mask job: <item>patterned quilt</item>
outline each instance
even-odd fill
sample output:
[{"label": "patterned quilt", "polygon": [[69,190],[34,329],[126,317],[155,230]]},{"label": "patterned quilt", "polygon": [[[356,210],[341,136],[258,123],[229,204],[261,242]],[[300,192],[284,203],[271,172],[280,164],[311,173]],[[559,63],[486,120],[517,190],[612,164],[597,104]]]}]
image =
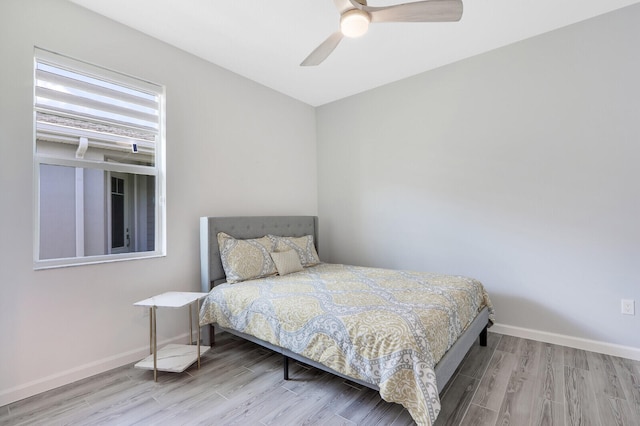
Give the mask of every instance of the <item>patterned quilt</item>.
[{"label": "patterned quilt", "polygon": [[382,399],[402,404],[419,425],[431,425],[441,410],[434,369],[435,365],[483,307],[487,306],[493,322],[493,308],[483,285],[476,280],[465,277],[330,264],[320,264],[292,274],[216,286],[204,300],[200,313],[200,325],[216,323],[223,327],[234,329],[295,352],[344,374],[379,386]]}]

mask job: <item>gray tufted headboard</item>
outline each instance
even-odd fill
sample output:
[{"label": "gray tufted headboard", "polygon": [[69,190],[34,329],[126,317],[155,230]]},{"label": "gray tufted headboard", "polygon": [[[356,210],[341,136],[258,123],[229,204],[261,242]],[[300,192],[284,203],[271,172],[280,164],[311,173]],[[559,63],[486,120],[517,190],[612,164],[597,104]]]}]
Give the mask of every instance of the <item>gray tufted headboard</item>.
[{"label": "gray tufted headboard", "polygon": [[316,248],[318,248],[318,218],[314,216],[243,216],[239,217],[200,217],[200,224],[201,285],[201,292],[209,292],[214,285],[224,282],[226,278],[220,258],[217,236],[218,232],[224,232],[238,239],[259,238],[268,234],[283,236],[298,237],[306,235],[313,235]]}]

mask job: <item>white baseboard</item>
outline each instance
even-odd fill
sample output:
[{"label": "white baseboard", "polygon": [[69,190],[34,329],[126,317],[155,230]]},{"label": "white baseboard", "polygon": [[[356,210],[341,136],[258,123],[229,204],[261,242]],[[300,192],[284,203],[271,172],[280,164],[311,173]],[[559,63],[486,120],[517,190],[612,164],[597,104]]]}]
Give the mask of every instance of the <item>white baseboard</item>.
[{"label": "white baseboard", "polygon": [[[0,407],[55,388],[137,361],[148,355],[148,345],[134,350],[102,359],[8,389],[0,391]],[[640,361],[640,348],[636,348],[553,333],[496,323],[490,328],[489,332],[534,340],[631,359]],[[188,334],[184,334],[158,343],[162,345],[183,341],[187,338]]]},{"label": "white baseboard", "polygon": [[496,323],[487,331],[511,336],[523,338],[575,348],[640,361],[640,348],[637,348],[598,341],[586,339],[531,329]]},{"label": "white baseboard", "polygon": [[[4,390],[0,389],[0,407],[35,395],[100,373],[138,361],[149,354],[149,346],[145,346],[137,349],[105,358],[36,380],[14,387]],[[188,339],[189,332],[176,337],[158,342],[158,346],[165,345],[171,343],[183,342]]]}]

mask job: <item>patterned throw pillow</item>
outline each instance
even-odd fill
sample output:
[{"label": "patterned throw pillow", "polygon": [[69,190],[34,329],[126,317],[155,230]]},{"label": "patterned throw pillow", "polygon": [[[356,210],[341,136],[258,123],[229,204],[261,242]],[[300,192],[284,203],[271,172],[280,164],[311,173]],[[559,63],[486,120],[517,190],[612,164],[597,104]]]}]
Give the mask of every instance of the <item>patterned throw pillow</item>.
[{"label": "patterned throw pillow", "polygon": [[289,250],[282,252],[272,252],[271,256],[276,266],[279,275],[286,275],[291,273],[298,272],[304,270],[300,262],[298,254],[295,250]]},{"label": "patterned throw pillow", "polygon": [[276,274],[277,272],[275,265],[269,253],[276,249],[272,240],[266,236],[258,239],[236,239],[226,233],[220,232],[217,236],[222,264],[226,277],[228,283],[234,283],[259,278]]},{"label": "patterned throw pillow", "polygon": [[295,250],[299,257],[300,262],[303,267],[313,266],[319,264],[320,262],[317,252],[314,245],[313,237],[312,235],[308,235],[301,237],[287,237],[268,235],[268,237],[275,243],[275,251],[280,252],[291,250]]}]

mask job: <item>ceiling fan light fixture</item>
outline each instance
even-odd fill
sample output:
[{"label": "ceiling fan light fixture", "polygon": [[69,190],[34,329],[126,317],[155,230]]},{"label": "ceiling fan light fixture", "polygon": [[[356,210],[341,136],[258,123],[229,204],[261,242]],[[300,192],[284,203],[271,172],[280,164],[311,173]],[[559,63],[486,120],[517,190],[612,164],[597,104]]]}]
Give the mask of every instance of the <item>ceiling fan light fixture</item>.
[{"label": "ceiling fan light fixture", "polygon": [[342,14],[340,24],[342,34],[347,37],[358,37],[363,35],[367,32],[370,21],[370,15],[365,11],[358,9],[352,9]]}]

